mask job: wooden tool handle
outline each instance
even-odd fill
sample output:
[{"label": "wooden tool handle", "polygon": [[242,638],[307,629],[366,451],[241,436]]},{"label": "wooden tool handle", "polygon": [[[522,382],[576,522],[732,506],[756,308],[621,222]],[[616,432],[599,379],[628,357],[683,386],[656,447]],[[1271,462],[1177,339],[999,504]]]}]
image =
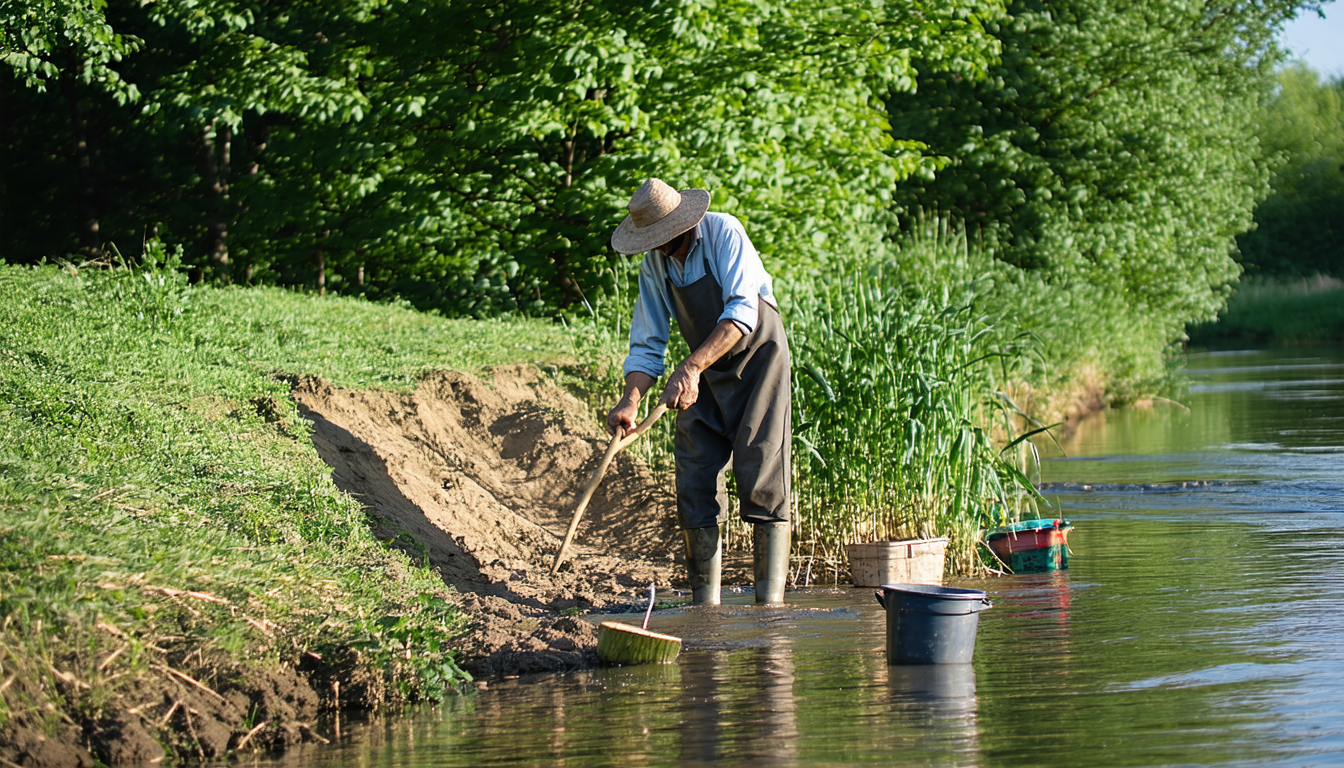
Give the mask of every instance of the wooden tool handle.
[{"label": "wooden tool handle", "polygon": [[642,421],[627,435],[623,439],[619,450],[634,442],[637,437],[649,429],[668,410],[668,406],[663,403],[659,403],[649,415]]},{"label": "wooden tool handle", "polygon": [[623,435],[619,432],[613,436],[600,463],[592,475],[580,496],[568,530],[550,571],[552,575],[557,573],[564,556],[574,537],[583,513],[615,454],[634,441],[641,434],[649,429],[667,410],[667,405],[660,403],[648,416],[627,435]]}]

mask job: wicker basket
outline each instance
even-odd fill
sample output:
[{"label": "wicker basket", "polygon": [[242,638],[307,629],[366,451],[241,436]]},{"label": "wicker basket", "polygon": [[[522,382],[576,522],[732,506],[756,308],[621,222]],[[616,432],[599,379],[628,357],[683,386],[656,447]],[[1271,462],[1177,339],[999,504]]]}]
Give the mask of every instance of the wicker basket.
[{"label": "wicker basket", "polygon": [[846,550],[850,565],[852,582],[855,586],[868,587],[878,587],[887,584],[911,584],[942,585],[947,537],[886,541],[847,545]]}]

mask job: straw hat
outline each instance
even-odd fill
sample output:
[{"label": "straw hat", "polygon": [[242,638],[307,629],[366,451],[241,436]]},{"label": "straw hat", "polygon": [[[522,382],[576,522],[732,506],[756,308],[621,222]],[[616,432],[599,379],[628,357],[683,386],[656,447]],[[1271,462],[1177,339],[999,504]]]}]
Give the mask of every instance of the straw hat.
[{"label": "straw hat", "polygon": [[657,178],[651,178],[643,184],[633,196],[629,204],[630,213],[615,230],[611,238],[611,245],[618,253],[631,254],[646,252],[693,228],[704,217],[710,202],[710,193],[702,189],[686,189],[679,192]]}]

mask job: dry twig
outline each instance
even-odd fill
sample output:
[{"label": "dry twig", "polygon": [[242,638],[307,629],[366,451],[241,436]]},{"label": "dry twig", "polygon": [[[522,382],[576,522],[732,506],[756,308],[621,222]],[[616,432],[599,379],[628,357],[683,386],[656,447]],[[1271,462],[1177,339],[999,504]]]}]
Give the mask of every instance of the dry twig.
[{"label": "dry twig", "polygon": [[49,665],[50,671],[59,679],[68,684],[88,690],[92,688],[92,686],[78,679],[74,674],[61,671],[53,665]]},{"label": "dry twig", "polygon": [[105,622],[98,622],[95,626],[123,640],[127,639],[127,635],[122,631],[110,624]]},{"label": "dry twig", "polygon": [[173,705],[160,721],[159,725],[160,729],[166,727],[173,715],[182,704],[178,701],[174,700]]},{"label": "dry twig", "polygon": [[325,744],[330,744],[330,741],[318,733],[307,723],[300,722],[296,724],[303,729],[315,739]]},{"label": "dry twig", "polygon": [[247,732],[239,741],[235,747],[235,751],[240,751],[250,740],[253,736],[269,724],[269,721],[264,721],[257,725]]},{"label": "dry twig", "polygon": [[110,494],[117,492],[120,488],[116,487],[112,487],[92,497],[87,501],[94,502]]},{"label": "dry twig", "polygon": [[246,618],[247,623],[251,624],[267,636],[272,636],[272,633],[266,625],[271,623],[264,620],[260,622],[250,617]]},{"label": "dry twig", "polygon": [[224,697],[210,688],[186,674],[165,665],[151,664],[151,668],[159,670],[184,681],[210,694],[221,701],[225,701]]},{"label": "dry twig", "polygon": [[211,602],[226,605],[231,605],[230,601],[213,595],[208,593],[186,590],[182,590],[166,587],[145,585],[140,588],[146,591],[155,591],[160,592],[170,597],[177,597],[182,596],[189,597],[206,602]]},{"label": "dry twig", "polygon": [[107,668],[107,666],[129,647],[129,643],[123,643],[119,648],[110,654],[101,662],[97,668],[100,673]]}]

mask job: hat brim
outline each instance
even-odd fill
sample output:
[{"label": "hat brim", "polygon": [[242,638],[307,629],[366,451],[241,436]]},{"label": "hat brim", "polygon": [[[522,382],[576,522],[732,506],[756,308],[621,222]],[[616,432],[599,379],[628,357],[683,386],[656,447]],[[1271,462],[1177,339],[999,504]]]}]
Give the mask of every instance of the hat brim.
[{"label": "hat brim", "polygon": [[611,247],[621,254],[633,254],[647,252],[691,229],[703,218],[709,207],[711,196],[708,191],[701,189],[680,190],[681,200],[680,205],[661,219],[647,227],[641,228],[635,226],[632,216],[628,215],[611,235]]}]

